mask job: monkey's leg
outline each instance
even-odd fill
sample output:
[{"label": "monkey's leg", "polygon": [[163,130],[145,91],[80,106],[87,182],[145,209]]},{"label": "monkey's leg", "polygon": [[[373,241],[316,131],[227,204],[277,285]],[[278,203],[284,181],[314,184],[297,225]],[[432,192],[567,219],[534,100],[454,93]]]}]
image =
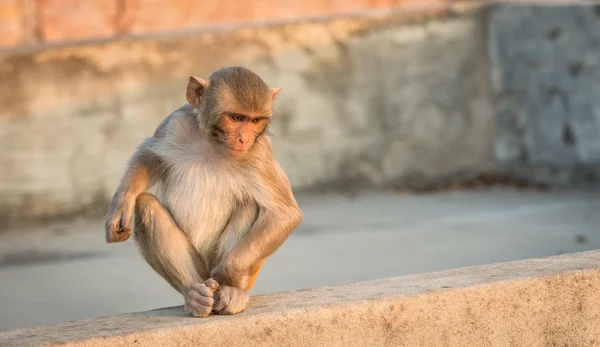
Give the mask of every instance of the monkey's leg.
[{"label": "monkey's leg", "polygon": [[263,266],[266,259],[262,259],[254,265],[252,267],[249,274],[247,284],[245,290],[246,292],[250,291],[254,285],[257,279],[259,273]]},{"label": "monkey's leg", "polygon": [[247,280],[243,286],[239,286],[220,285],[220,286],[215,295],[215,301],[213,309],[213,312],[223,315],[230,315],[239,313],[245,310],[249,301],[249,297],[248,293],[255,283],[258,275],[266,259],[263,259],[252,266],[250,272],[247,276]]},{"label": "monkey's leg", "polygon": [[[216,293],[213,311],[218,314],[236,314],[245,310],[249,299],[248,291],[253,287],[262,266],[266,259],[263,259],[251,267],[249,273],[242,274],[236,279],[235,284],[231,283],[220,283],[220,287]],[[218,254],[213,265],[221,264],[223,260],[231,251],[244,237],[250,229],[257,217],[258,210],[256,205],[252,203],[247,203],[238,207],[231,217],[223,233],[219,245]]]},{"label": "monkey's leg", "polygon": [[135,219],[134,236],[141,253],[150,266],[169,283],[172,287],[183,295],[185,299],[185,308],[188,313],[198,317],[207,316],[212,310],[214,302],[214,292],[219,285],[212,279],[204,282],[202,277],[208,278],[208,271],[204,263],[185,235],[177,225],[170,214],[152,194],[142,193],[137,197],[135,207]]}]

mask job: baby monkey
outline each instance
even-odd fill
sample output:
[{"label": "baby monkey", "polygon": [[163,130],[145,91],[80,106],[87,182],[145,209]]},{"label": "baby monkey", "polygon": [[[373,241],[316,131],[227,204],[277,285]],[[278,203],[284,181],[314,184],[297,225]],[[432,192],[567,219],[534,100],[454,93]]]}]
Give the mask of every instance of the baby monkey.
[{"label": "baby monkey", "polygon": [[[189,78],[186,94],[187,104],[174,111],[157,128],[153,136],[145,139],[131,158],[126,171],[112,199],[105,221],[106,241],[110,243],[126,241],[131,236],[130,221],[134,218],[134,237],[142,255],[149,265],[175,289],[184,296],[186,312],[197,317],[204,317],[210,314],[236,314],[245,310],[249,299],[247,292],[251,289],[265,260],[277,250],[302,220],[302,213],[292,192],[288,178],[274,157],[270,138],[265,132],[272,117],[274,100],[281,89],[269,87],[258,75],[243,67],[225,67],[213,73],[207,81],[195,76]],[[156,196],[145,192],[150,187],[156,187]]]}]

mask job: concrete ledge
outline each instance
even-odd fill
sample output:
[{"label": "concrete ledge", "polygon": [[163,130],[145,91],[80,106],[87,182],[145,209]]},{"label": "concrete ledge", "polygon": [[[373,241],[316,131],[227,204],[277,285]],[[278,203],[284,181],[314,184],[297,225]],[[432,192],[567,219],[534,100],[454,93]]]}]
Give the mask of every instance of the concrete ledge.
[{"label": "concrete ledge", "polygon": [[600,250],[552,257],[497,264],[359,283],[253,297],[249,309],[236,317],[213,316],[203,319],[186,317],[181,307],[166,308],[153,311],[99,318],[10,331],[0,332],[0,346],[187,346],[209,345],[214,346],[474,346],[600,346]]}]

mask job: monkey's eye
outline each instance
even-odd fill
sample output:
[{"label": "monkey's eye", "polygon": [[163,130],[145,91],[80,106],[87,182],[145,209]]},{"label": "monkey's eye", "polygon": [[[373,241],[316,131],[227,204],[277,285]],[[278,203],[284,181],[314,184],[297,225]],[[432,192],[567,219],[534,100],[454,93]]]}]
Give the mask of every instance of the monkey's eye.
[{"label": "monkey's eye", "polygon": [[243,116],[239,115],[230,115],[230,118],[235,122],[239,122],[243,120]]},{"label": "monkey's eye", "polygon": [[257,123],[261,122],[260,121],[260,119],[256,118],[257,119],[253,119],[251,122],[256,124]]}]

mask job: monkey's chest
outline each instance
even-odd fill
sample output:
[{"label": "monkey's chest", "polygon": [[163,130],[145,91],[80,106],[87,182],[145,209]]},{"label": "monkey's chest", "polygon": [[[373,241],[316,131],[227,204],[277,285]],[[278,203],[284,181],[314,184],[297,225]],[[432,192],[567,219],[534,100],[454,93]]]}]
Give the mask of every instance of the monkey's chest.
[{"label": "monkey's chest", "polygon": [[190,167],[172,171],[159,187],[159,199],[171,214],[176,222],[197,248],[202,248],[202,244],[208,246],[213,244],[225,227],[235,208],[243,198],[243,188],[234,184],[235,179],[224,174],[220,174],[199,168]]}]

